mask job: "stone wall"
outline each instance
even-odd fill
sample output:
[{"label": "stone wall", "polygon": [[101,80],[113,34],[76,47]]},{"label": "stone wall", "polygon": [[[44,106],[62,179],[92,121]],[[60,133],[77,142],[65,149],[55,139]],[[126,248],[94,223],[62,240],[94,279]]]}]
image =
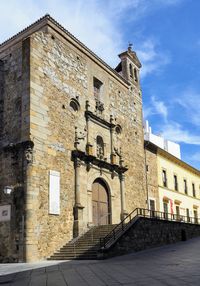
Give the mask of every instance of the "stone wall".
[{"label": "stone wall", "polygon": [[145,146],[146,161],[146,165],[147,173],[146,171],[147,179],[147,192],[148,192],[147,196],[149,201],[152,200],[156,201],[155,202],[155,209],[159,211],[160,209],[159,195],[158,188],[158,176],[157,157],[156,150],[153,150],[155,149],[149,147],[147,142],[146,141]]},{"label": "stone wall", "polygon": [[139,218],[128,231],[111,247],[108,251],[104,253],[104,258],[112,256],[120,255],[160,246],[177,242],[186,240],[195,237],[200,236],[200,225],[196,225],[176,222],[157,220],[158,219],[143,218]]},{"label": "stone wall", "polygon": [[[125,209],[128,213],[137,207],[145,207],[145,175],[142,122],[142,98],[139,84],[129,84],[113,72],[67,35],[63,36],[50,27],[46,27],[33,34],[10,48],[1,52],[0,58],[3,62],[0,66],[1,95],[0,102],[3,117],[0,162],[1,173],[0,188],[9,185],[15,186],[14,204],[19,208],[14,237],[19,238],[21,233],[25,233],[20,255],[28,261],[42,259],[50,255],[73,237],[74,227],[75,182],[74,165],[71,154],[74,149],[75,127],[78,135],[83,137],[77,148],[82,152],[86,151],[86,138],[89,137],[95,156],[97,147],[96,136],[101,135],[105,141],[105,160],[110,164],[111,146],[109,129],[90,121],[90,135],[86,129],[85,105],[88,100],[91,112],[101,117],[104,121],[109,122],[112,114],[115,125],[119,124],[123,131],[119,133],[114,130],[113,139],[114,148],[119,152],[121,146],[124,163],[128,169],[125,175]],[[92,184],[96,178],[101,178],[107,183],[111,197],[112,223],[120,222],[121,204],[120,184],[118,175],[102,167],[94,166],[89,170],[83,161],[80,168],[80,198],[82,207],[82,229],[86,229],[92,222],[92,211],[91,196]],[[49,213],[49,177],[50,171],[56,171],[60,173],[60,214],[55,215]],[[103,83],[101,98],[104,108],[103,114],[99,114],[96,106],[93,83],[94,77]],[[69,103],[73,100],[78,101],[79,108],[76,112]],[[25,229],[21,229],[23,216]],[[119,166],[118,156],[116,162]]]},{"label": "stone wall", "polygon": [[[23,239],[21,236],[22,230],[22,218],[24,214],[25,186],[24,184],[26,180],[25,176],[26,160],[24,160],[25,142],[29,140],[29,93],[27,87],[29,80],[28,66],[29,57],[27,57],[27,48],[26,41],[24,41],[12,46],[8,49],[1,51],[0,56],[0,122],[0,202],[2,204],[6,204],[8,203],[12,205],[11,222],[10,220],[11,229],[9,243],[6,243],[6,237],[9,237],[10,228],[3,226],[0,230],[0,235],[3,237],[7,246],[6,248],[1,245],[0,253],[2,250],[5,256],[6,256],[23,259]],[[5,186],[13,186],[13,193],[9,196],[2,193]]]},{"label": "stone wall", "polygon": [[11,239],[11,231],[10,222],[0,222],[0,263],[4,262],[8,262],[10,261],[10,257],[13,257],[13,253],[12,253],[10,245]]},{"label": "stone wall", "polygon": [[[74,134],[76,125],[78,133],[84,133],[86,128],[85,111],[86,100],[89,100],[90,110],[95,113],[95,101],[93,93],[93,77],[98,78],[103,84],[102,100],[104,104],[103,119],[109,121],[111,113],[113,115],[116,123],[122,125],[122,134],[114,134],[114,142],[116,148],[122,147],[124,158],[124,164],[128,164],[128,171],[125,178],[127,211],[129,212],[136,207],[145,207],[144,195],[145,189],[144,182],[145,178],[144,171],[144,158],[142,124],[142,102],[139,88],[128,87],[123,81],[118,80],[70,43],[50,29],[47,33],[41,31],[31,36],[31,55],[30,86],[31,94],[30,129],[31,139],[34,143],[33,163],[30,169],[31,184],[30,188],[34,194],[30,207],[34,211],[30,220],[30,242],[32,246],[31,257],[34,250],[37,257],[42,258],[51,254],[58,248],[72,238],[73,234],[74,179],[74,166],[71,160],[71,152],[74,148]],[[81,203],[83,207],[83,220],[86,226],[91,223],[91,189],[92,179],[95,180],[95,176],[104,178],[110,185],[110,189],[115,190],[112,197],[113,203],[113,224],[120,221],[120,201],[119,178],[111,178],[111,173],[98,169],[87,172],[84,163],[81,169]],[[48,210],[49,206],[48,195],[49,170],[54,170],[60,172],[61,178],[61,211],[60,215],[50,215]],[[90,124],[90,141],[95,149],[96,135],[101,134],[105,139],[108,162],[110,158],[110,143],[107,131],[102,128],[98,130],[97,125]],[[70,99],[76,99],[80,105],[80,110],[76,113],[70,106]],[[79,149],[85,152],[86,138],[79,144]]]}]

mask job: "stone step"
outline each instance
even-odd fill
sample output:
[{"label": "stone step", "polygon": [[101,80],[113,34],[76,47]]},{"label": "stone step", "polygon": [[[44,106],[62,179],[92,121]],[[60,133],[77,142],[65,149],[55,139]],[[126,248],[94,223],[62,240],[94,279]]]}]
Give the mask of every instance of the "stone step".
[{"label": "stone step", "polygon": [[61,257],[66,256],[85,255],[89,256],[87,255],[93,255],[91,256],[97,255],[97,251],[91,252],[93,251],[77,251],[75,252],[65,252],[61,253],[61,252],[56,253],[53,255],[54,257],[57,256],[63,256]]},{"label": "stone step", "polygon": [[97,256],[97,252],[92,253],[88,252],[79,252],[75,253],[56,253],[52,256],[54,257],[58,257],[58,256],[62,257],[71,256],[69,257],[80,256]]},{"label": "stone step", "polygon": [[[116,225],[105,225],[101,226],[98,226],[92,229],[91,229],[86,233],[75,241],[73,241],[73,240],[65,245],[53,255],[47,260],[59,260],[80,259],[97,259],[97,254],[100,247],[100,238],[102,238],[108,235]],[[75,249],[75,253],[74,255],[74,251]]]},{"label": "stone step", "polygon": [[78,245],[80,246],[77,246],[73,247],[75,246],[71,247],[67,246],[60,249],[59,251],[62,250],[66,251],[64,250],[82,249],[99,249],[100,246],[99,245],[95,246],[97,245],[88,245],[90,246],[86,245]]},{"label": "stone step", "polygon": [[92,257],[90,258],[95,257],[97,257],[97,254],[83,253],[78,253],[77,254],[73,254],[57,255],[53,255],[55,256],[51,257],[51,260],[58,259],[56,258],[63,259],[67,259],[65,258],[71,259],[69,258],[84,257]]},{"label": "stone step", "polygon": [[86,248],[76,248],[78,249],[73,250],[75,249],[66,249],[57,251],[56,253],[67,253],[82,252],[87,252],[85,251],[92,252],[96,252],[100,249],[98,248],[99,249],[88,248],[90,249]]},{"label": "stone step", "polygon": [[63,251],[61,252],[66,251],[74,251],[74,249],[87,249],[98,250],[99,249],[99,245],[98,247],[92,246],[86,246],[82,245],[84,246],[74,247],[67,247],[67,246],[64,248],[62,248],[58,251]]},{"label": "stone step", "polygon": [[58,257],[48,258],[48,260],[97,260],[97,256],[93,257],[92,255],[92,257],[90,256],[72,257],[68,256],[70,257],[65,256],[67,257]]}]

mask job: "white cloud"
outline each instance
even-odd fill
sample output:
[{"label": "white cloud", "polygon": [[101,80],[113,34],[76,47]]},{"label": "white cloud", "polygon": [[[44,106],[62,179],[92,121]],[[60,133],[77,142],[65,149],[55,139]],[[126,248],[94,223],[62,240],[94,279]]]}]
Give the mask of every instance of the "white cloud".
[{"label": "white cloud", "polygon": [[147,118],[153,115],[161,115],[166,123],[167,120],[168,114],[168,109],[165,103],[164,102],[157,99],[155,98],[157,97],[153,96],[151,98],[150,106],[145,106],[143,107],[144,113],[145,118]]},{"label": "white cloud", "polygon": [[198,135],[193,134],[187,130],[184,130],[180,124],[175,122],[171,122],[169,123],[164,125],[162,128],[161,132],[164,138],[177,142],[182,143],[197,145],[200,145],[200,136]]},{"label": "white cloud", "polygon": [[157,100],[153,95],[152,100],[152,102],[155,109],[158,115],[159,114],[163,116],[165,120],[167,120],[168,112],[168,110],[164,102],[162,101]]},{"label": "white cloud", "polygon": [[144,105],[143,106],[143,115],[145,119],[147,119],[151,116],[155,114],[155,113],[152,107],[148,106],[148,107]]},{"label": "white cloud", "polygon": [[192,154],[191,154],[189,158],[187,159],[191,159],[189,160],[196,162],[200,162],[200,152],[196,152]]},{"label": "white cloud", "polygon": [[[154,0],[150,1],[146,0],[100,0],[84,0],[86,1],[76,0],[72,1],[68,0],[48,0],[44,1],[34,0],[11,0],[7,1],[0,1],[0,9],[1,13],[0,22],[1,31],[0,42],[5,40],[45,14],[49,13],[67,29],[101,57],[109,64],[114,67],[118,64],[118,59],[117,55],[127,47],[127,43],[124,45],[124,26],[128,23],[136,21],[141,21],[141,16],[145,16],[153,10],[170,5],[171,6],[180,1],[177,0]],[[160,52],[159,50],[151,40],[145,40],[144,43],[140,43],[140,49],[137,50],[143,64],[142,76],[152,73],[161,68],[162,65],[168,63],[168,57]]]},{"label": "white cloud", "polygon": [[197,91],[193,88],[188,88],[177,98],[176,98],[175,102],[177,103],[185,109],[187,118],[189,122],[199,127],[200,125],[200,91]]},{"label": "white cloud", "polygon": [[170,57],[168,53],[166,51],[165,53],[161,51],[161,50],[152,39],[149,39],[142,43],[141,43],[137,51],[137,54],[142,64],[141,75],[143,77],[154,72],[160,72],[164,66],[170,63]]}]

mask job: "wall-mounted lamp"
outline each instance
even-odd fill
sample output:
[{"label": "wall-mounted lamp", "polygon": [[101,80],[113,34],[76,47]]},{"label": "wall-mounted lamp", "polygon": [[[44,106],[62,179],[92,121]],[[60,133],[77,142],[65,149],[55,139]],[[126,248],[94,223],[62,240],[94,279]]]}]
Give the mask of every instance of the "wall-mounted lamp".
[{"label": "wall-mounted lamp", "polygon": [[13,187],[11,186],[5,186],[3,190],[4,194],[7,195],[11,195],[12,191],[13,191]]}]

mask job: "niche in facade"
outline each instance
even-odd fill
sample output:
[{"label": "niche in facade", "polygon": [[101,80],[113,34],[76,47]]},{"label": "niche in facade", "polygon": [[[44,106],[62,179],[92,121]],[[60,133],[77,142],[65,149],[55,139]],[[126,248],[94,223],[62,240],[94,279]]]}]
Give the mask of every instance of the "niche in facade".
[{"label": "niche in facade", "polygon": [[103,159],[104,157],[104,142],[102,137],[98,135],[96,139],[97,148],[96,152],[97,150],[96,154],[97,152],[97,156],[99,159]]},{"label": "niche in facade", "polygon": [[122,133],[122,129],[121,125],[117,124],[119,125],[116,125],[115,130],[118,135]]}]

